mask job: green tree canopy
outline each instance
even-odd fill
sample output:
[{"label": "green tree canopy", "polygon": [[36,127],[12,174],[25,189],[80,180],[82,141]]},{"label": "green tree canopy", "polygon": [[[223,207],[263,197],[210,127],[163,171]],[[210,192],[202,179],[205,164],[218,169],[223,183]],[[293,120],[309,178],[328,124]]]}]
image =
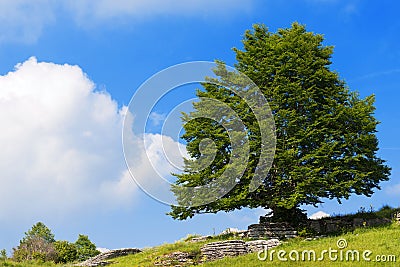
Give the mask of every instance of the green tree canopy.
[{"label": "green tree canopy", "polygon": [[66,263],[75,261],[77,258],[77,250],[76,245],[67,241],[62,241],[58,240],[54,242],[54,247],[57,255],[56,260],[57,263]]},{"label": "green tree canopy", "polygon": [[100,252],[96,249],[96,245],[90,241],[90,240],[87,235],[85,235],[79,234],[78,238],[75,244],[77,251],[77,259],[81,261],[83,261],[91,257],[98,255]]},{"label": "green tree canopy", "polygon": [[39,222],[34,225],[33,225],[31,229],[25,233],[25,237],[20,241],[23,242],[24,242],[30,239],[35,238],[41,238],[46,241],[46,242],[51,243],[55,242],[55,237],[53,233],[51,231],[44,223],[40,222]]},{"label": "green tree canopy", "polygon": [[13,259],[17,261],[36,260],[47,261],[56,260],[56,252],[54,248],[54,244],[55,240],[54,235],[48,227],[42,222],[38,222],[28,231],[25,234],[18,247],[13,249]]},{"label": "green tree canopy", "polygon": [[[224,64],[220,63],[215,71],[222,86],[211,83],[203,83],[203,90],[198,91],[199,102],[194,104],[194,111],[183,116],[185,133],[182,137],[187,143],[187,150],[192,159],[185,159],[185,168],[183,174],[176,174],[176,185],[182,186],[201,186],[218,179],[231,157],[237,157],[230,154],[232,145],[231,137],[221,125],[221,121],[211,120],[202,116],[211,98],[227,104],[240,118],[243,123],[250,149],[246,168],[241,178],[227,194],[211,203],[200,205],[185,205],[195,196],[183,193],[175,185],[172,189],[181,205],[173,206],[170,215],[176,219],[185,219],[200,213],[215,213],[219,211],[229,211],[246,207],[254,208],[261,207],[273,210],[275,219],[290,220],[299,215],[299,207],[303,204],[318,205],[325,198],[338,200],[347,199],[353,194],[371,196],[375,189],[379,189],[379,182],[389,180],[390,169],[381,158],[377,157],[378,141],[375,134],[378,122],[374,116],[374,95],[368,96],[362,100],[356,92],[350,91],[344,81],[340,79],[338,74],[330,69],[333,47],[324,45],[322,35],[306,31],[305,26],[295,23],[290,28],[280,29],[275,33],[271,32],[263,25],[255,25],[253,29],[245,32],[242,49],[235,48],[237,62],[236,69],[246,75],[257,85],[267,100],[275,121],[276,137],[276,149],[271,168],[256,190],[250,190],[250,182],[260,158],[261,132],[260,124],[246,101],[233,91],[226,88],[233,84],[225,78],[229,75]],[[201,147],[205,138],[213,140],[216,152],[205,168],[201,160],[213,151]]]}]

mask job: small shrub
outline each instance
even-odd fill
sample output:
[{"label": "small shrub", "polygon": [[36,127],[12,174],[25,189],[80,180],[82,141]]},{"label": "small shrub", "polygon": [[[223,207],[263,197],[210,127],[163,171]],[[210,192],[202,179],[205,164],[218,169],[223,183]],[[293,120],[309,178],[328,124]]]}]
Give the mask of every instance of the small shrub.
[{"label": "small shrub", "polygon": [[376,212],[379,217],[384,218],[392,219],[395,214],[400,211],[400,209],[398,208],[393,208],[387,205],[384,205],[380,210]]},{"label": "small shrub", "polygon": [[54,244],[55,249],[57,254],[56,263],[66,263],[75,261],[77,258],[77,250],[76,245],[67,241],[56,241]]}]

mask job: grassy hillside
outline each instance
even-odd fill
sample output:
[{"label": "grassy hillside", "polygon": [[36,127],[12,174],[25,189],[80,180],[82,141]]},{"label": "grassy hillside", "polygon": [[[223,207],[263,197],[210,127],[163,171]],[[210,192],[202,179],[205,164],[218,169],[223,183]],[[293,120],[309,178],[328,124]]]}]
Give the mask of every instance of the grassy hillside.
[{"label": "grassy hillside", "polygon": [[[354,232],[334,237],[321,238],[316,240],[306,241],[301,238],[290,240],[274,250],[284,250],[288,253],[293,250],[297,250],[300,254],[300,261],[296,262],[291,261],[287,255],[288,262],[283,262],[278,260],[275,253],[273,260],[259,261],[257,254],[251,254],[244,256],[224,259],[212,262],[205,263],[201,265],[205,267],[216,266],[220,266],[241,267],[246,266],[250,267],[269,266],[322,266],[326,267],[333,266],[399,266],[400,262],[400,226],[394,224],[389,226],[374,228],[357,229]],[[153,266],[158,257],[176,251],[199,253],[199,248],[205,243],[198,243],[178,242],[174,244],[169,244],[145,250],[145,252],[120,258],[115,260],[114,267],[133,266]],[[343,249],[343,261],[340,261],[340,257],[335,261],[331,261],[328,254],[324,254],[324,261],[301,261],[301,253],[306,250],[314,250],[316,253],[316,258],[320,258],[322,250],[339,250],[337,244],[340,239],[347,241],[347,247]],[[360,254],[360,261],[346,261],[346,253],[348,253],[348,259],[351,260],[350,251],[358,250]],[[366,250],[370,250],[371,254],[366,256],[372,260],[369,263],[362,259],[362,253]],[[386,256],[386,262],[376,262],[377,256],[381,256],[383,260]],[[396,258],[390,258],[392,254]],[[397,262],[388,262],[393,260]]]},{"label": "grassy hillside", "polygon": [[[291,240],[275,249],[276,251],[283,250],[287,252],[286,257],[288,262],[279,261],[275,252],[273,260],[260,261],[256,254],[252,254],[240,257],[232,258],[228,258],[202,265],[205,267],[216,266],[231,266],[229,267],[242,266],[254,267],[263,266],[322,266],[326,267],[333,266],[400,266],[400,226],[394,224],[390,226],[367,229],[356,229],[353,233],[349,233],[335,237],[329,237],[311,241],[306,241],[298,239]],[[343,262],[339,258],[335,261],[331,261],[326,253],[324,257],[325,259],[321,261],[309,261],[306,254],[306,261],[291,261],[288,255],[292,250],[296,250],[300,253],[306,250],[314,250],[316,253],[316,258],[320,258],[322,250],[329,250],[329,248],[340,251],[337,244],[338,240],[346,240],[347,244],[346,248],[342,249],[343,253]],[[360,261],[353,261],[349,254],[347,262],[345,254],[350,250],[357,250],[360,254]],[[370,263],[362,259],[362,254],[366,250],[373,252],[369,255]],[[386,262],[378,262],[377,260],[386,258]],[[389,259],[394,254],[396,263],[393,259]],[[376,258],[380,255],[380,259]]]},{"label": "grassy hillside", "polygon": [[3,267],[24,267],[59,267],[63,265],[57,265],[51,262],[47,262],[43,263],[39,262],[24,262],[20,263],[9,261],[0,261],[0,266]]},{"label": "grassy hillside", "polygon": [[[400,225],[394,224],[388,226],[373,228],[363,228],[338,236],[327,237],[314,240],[306,240],[302,238],[291,239],[275,249],[272,261],[270,257],[264,261],[259,260],[257,254],[251,254],[244,256],[228,258],[212,262],[208,262],[201,265],[205,267],[216,266],[246,267],[271,266],[322,266],[326,267],[333,266],[400,266]],[[188,242],[183,240],[172,244],[167,244],[152,248],[145,249],[144,252],[115,259],[113,261],[112,267],[143,266],[155,266],[154,263],[160,260],[163,255],[178,251],[191,253],[196,261],[200,259],[200,247],[206,243],[220,240],[233,239],[229,236],[219,236],[203,242],[195,243]],[[0,266],[21,267],[31,266],[37,267],[50,266],[48,267],[63,266],[49,263],[42,264],[38,263],[14,263],[8,262],[0,262]],[[324,254],[324,260],[319,261],[322,251],[328,249],[342,251],[342,260],[340,260],[340,252],[337,253],[338,259],[335,261],[330,260],[328,252]],[[301,261],[303,251],[315,251],[316,255],[315,259],[308,260],[308,254],[304,254],[305,261]],[[288,261],[284,262],[277,259],[277,254],[279,250],[287,252],[284,256]],[[337,242],[340,240],[346,240],[348,246],[339,250]],[[290,252],[292,257],[296,257],[296,252],[292,252],[296,250],[299,254],[299,261],[292,261],[289,257]],[[359,252],[360,260],[351,258],[356,249]],[[368,262],[364,260],[362,254],[367,250],[372,252],[365,256],[371,260]],[[348,261],[346,261],[346,254],[348,254]],[[378,262],[379,258],[383,260]],[[271,249],[267,254],[271,253]]]}]

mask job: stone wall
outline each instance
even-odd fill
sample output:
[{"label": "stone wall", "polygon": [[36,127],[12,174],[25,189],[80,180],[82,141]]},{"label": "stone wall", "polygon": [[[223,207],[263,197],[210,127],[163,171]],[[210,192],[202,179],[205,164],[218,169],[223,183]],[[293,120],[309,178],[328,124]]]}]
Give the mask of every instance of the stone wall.
[{"label": "stone wall", "polygon": [[[310,219],[302,226],[300,228],[306,227],[312,229],[317,234],[322,235],[340,232],[344,230],[354,230],[355,228],[380,226],[381,225],[390,224],[392,220],[385,218],[354,218],[343,216],[345,217],[338,217],[332,218],[328,217],[314,220]],[[297,236],[297,231],[287,223],[275,223],[269,222],[269,217],[261,216],[258,224],[249,225],[245,236],[254,239],[282,239],[293,238]],[[395,218],[400,224],[400,212],[395,214]]]},{"label": "stone wall", "polygon": [[297,236],[297,231],[287,223],[275,223],[264,221],[263,221],[260,216],[260,223],[258,224],[253,224],[249,226],[248,227],[247,237],[255,239],[265,238],[268,239],[279,239],[292,238]]},{"label": "stone wall", "polygon": [[343,217],[341,218],[324,218],[316,220],[308,220],[307,226],[319,234],[327,234],[339,232],[343,230],[354,230],[355,228],[366,227],[370,227],[383,225],[391,223],[391,220],[386,218],[372,218],[368,219],[360,218],[353,218]]}]

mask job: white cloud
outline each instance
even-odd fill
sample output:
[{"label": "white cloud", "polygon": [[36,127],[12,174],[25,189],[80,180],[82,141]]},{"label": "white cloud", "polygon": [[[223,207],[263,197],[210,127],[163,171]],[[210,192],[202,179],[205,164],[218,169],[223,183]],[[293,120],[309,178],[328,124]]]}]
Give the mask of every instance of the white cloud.
[{"label": "white cloud", "polygon": [[[105,209],[115,209],[132,206],[137,194],[138,188],[133,181],[125,164],[122,148],[121,136],[122,122],[126,115],[133,118],[125,106],[119,109],[117,103],[105,92],[95,91],[95,85],[78,66],[39,62],[33,57],[23,63],[17,65],[14,71],[0,77],[0,175],[0,203],[5,203],[0,210],[0,217],[12,220],[39,218],[44,219],[54,216],[67,216],[79,212],[96,209],[101,212]],[[128,140],[133,146],[128,158],[133,163],[131,170],[137,180],[149,185],[156,190],[169,191],[169,187],[153,181],[156,173],[164,178],[170,176],[171,171],[178,171],[173,166],[181,166],[182,158],[179,148],[183,150],[182,145],[174,141],[169,137],[156,134],[146,134],[144,139],[129,132]]]},{"label": "white cloud", "polygon": [[34,1],[24,0],[2,0],[0,3],[0,42],[19,42],[30,43],[35,42],[42,32],[44,26],[54,21],[53,1],[49,0],[38,0]]},{"label": "white cloud", "polygon": [[250,11],[253,7],[253,0],[244,2],[237,0],[222,0],[218,1],[208,0],[193,0],[189,1],[181,0],[95,0],[37,0],[33,1],[29,0],[2,0],[0,3],[0,42],[10,42],[33,43],[38,39],[46,26],[56,22],[59,17],[72,19],[80,25],[85,27],[103,24],[109,25],[112,19],[112,25],[121,25],[117,22],[136,21],[164,15],[198,17],[208,17],[211,15],[218,18]]},{"label": "white cloud", "polygon": [[309,219],[318,219],[328,217],[330,217],[330,214],[328,214],[322,211],[317,211],[317,212],[309,216]]},{"label": "white cloud", "polygon": [[0,123],[2,130],[0,134],[0,203],[7,203],[0,212],[2,218],[18,218],[33,215],[46,216],[50,214],[67,213],[100,205],[108,208],[132,203],[132,197],[136,189],[126,174],[120,138],[123,117],[116,104],[106,92],[94,92],[95,85],[87,77],[78,66],[38,63],[34,57],[29,60],[16,66],[15,70],[0,78]]},{"label": "white cloud", "polygon": [[[188,157],[185,146],[179,143],[174,141],[171,137],[158,134],[147,133],[143,135],[135,134],[132,131],[124,132],[124,151],[130,171],[136,183],[147,193],[154,198],[165,203],[175,203],[175,199],[170,189],[170,184],[174,178],[170,173],[177,173],[182,169],[183,161],[183,157]],[[126,124],[131,125],[133,121],[133,117],[131,113],[127,113]]]}]

